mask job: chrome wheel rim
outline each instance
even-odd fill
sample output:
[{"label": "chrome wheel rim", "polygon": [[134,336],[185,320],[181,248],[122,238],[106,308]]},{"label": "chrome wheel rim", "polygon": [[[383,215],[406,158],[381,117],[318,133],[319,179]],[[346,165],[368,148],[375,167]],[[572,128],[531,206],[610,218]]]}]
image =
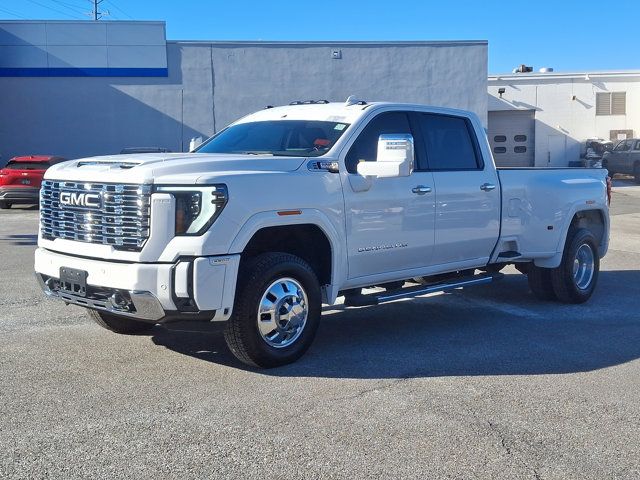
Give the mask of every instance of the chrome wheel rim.
[{"label": "chrome wheel rim", "polygon": [[585,243],[579,247],[574,258],[573,267],[573,275],[575,284],[579,289],[584,290],[588,288],[591,283],[594,273],[594,253],[590,245]]},{"label": "chrome wheel rim", "polygon": [[261,298],[257,315],[257,324],[260,337],[270,346],[276,348],[282,348],[292,345],[300,336],[304,330],[308,317],[308,301],[306,292],[299,282],[291,278],[280,278],[272,283],[265,291]]}]

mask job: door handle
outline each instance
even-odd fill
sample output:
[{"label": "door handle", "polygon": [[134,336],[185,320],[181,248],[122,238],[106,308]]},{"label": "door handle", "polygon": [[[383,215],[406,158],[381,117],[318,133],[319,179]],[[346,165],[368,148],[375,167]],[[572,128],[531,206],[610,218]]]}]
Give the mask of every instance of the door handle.
[{"label": "door handle", "polygon": [[490,191],[495,189],[497,187],[493,184],[487,183],[485,183],[480,186],[480,187],[481,190],[486,191]]},{"label": "door handle", "polygon": [[432,191],[431,187],[424,186],[422,185],[418,185],[412,189],[412,192],[419,195],[423,195]]}]

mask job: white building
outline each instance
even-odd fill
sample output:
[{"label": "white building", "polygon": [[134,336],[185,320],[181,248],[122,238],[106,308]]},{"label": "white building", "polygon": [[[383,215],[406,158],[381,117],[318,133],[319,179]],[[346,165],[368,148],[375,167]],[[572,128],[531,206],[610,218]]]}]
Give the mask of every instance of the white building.
[{"label": "white building", "polygon": [[560,73],[555,72],[490,75],[488,79],[488,135],[496,162],[502,166],[567,166],[579,162],[586,139],[597,138],[614,141],[640,136],[640,71]]}]

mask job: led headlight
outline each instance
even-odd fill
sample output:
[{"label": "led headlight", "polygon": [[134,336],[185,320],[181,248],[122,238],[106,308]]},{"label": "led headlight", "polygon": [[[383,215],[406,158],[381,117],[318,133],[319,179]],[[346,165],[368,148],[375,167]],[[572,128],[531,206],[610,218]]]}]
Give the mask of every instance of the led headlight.
[{"label": "led headlight", "polygon": [[175,235],[200,235],[207,231],[220,214],[227,202],[228,196],[227,186],[221,184],[216,185],[196,186],[157,186],[154,191],[171,194],[176,200],[175,213]]}]

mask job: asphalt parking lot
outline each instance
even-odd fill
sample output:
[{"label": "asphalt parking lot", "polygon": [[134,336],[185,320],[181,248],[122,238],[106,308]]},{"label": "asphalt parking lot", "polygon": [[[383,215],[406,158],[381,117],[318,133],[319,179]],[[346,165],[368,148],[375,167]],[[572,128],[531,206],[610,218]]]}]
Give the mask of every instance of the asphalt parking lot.
[{"label": "asphalt parking lot", "polygon": [[611,248],[603,263],[598,289],[588,304],[575,306],[539,302],[528,292],[526,278],[512,269],[501,283],[370,308],[326,310],[315,344],[297,364],[269,371],[247,370],[228,353],[219,326],[177,324],[155,328],[150,336],[117,336],[88,321],[82,309],[46,299],[39,291],[31,270],[36,240],[37,210],[17,207],[0,214],[0,478],[421,478],[639,479],[640,473],[640,186],[616,179],[613,196]]}]

